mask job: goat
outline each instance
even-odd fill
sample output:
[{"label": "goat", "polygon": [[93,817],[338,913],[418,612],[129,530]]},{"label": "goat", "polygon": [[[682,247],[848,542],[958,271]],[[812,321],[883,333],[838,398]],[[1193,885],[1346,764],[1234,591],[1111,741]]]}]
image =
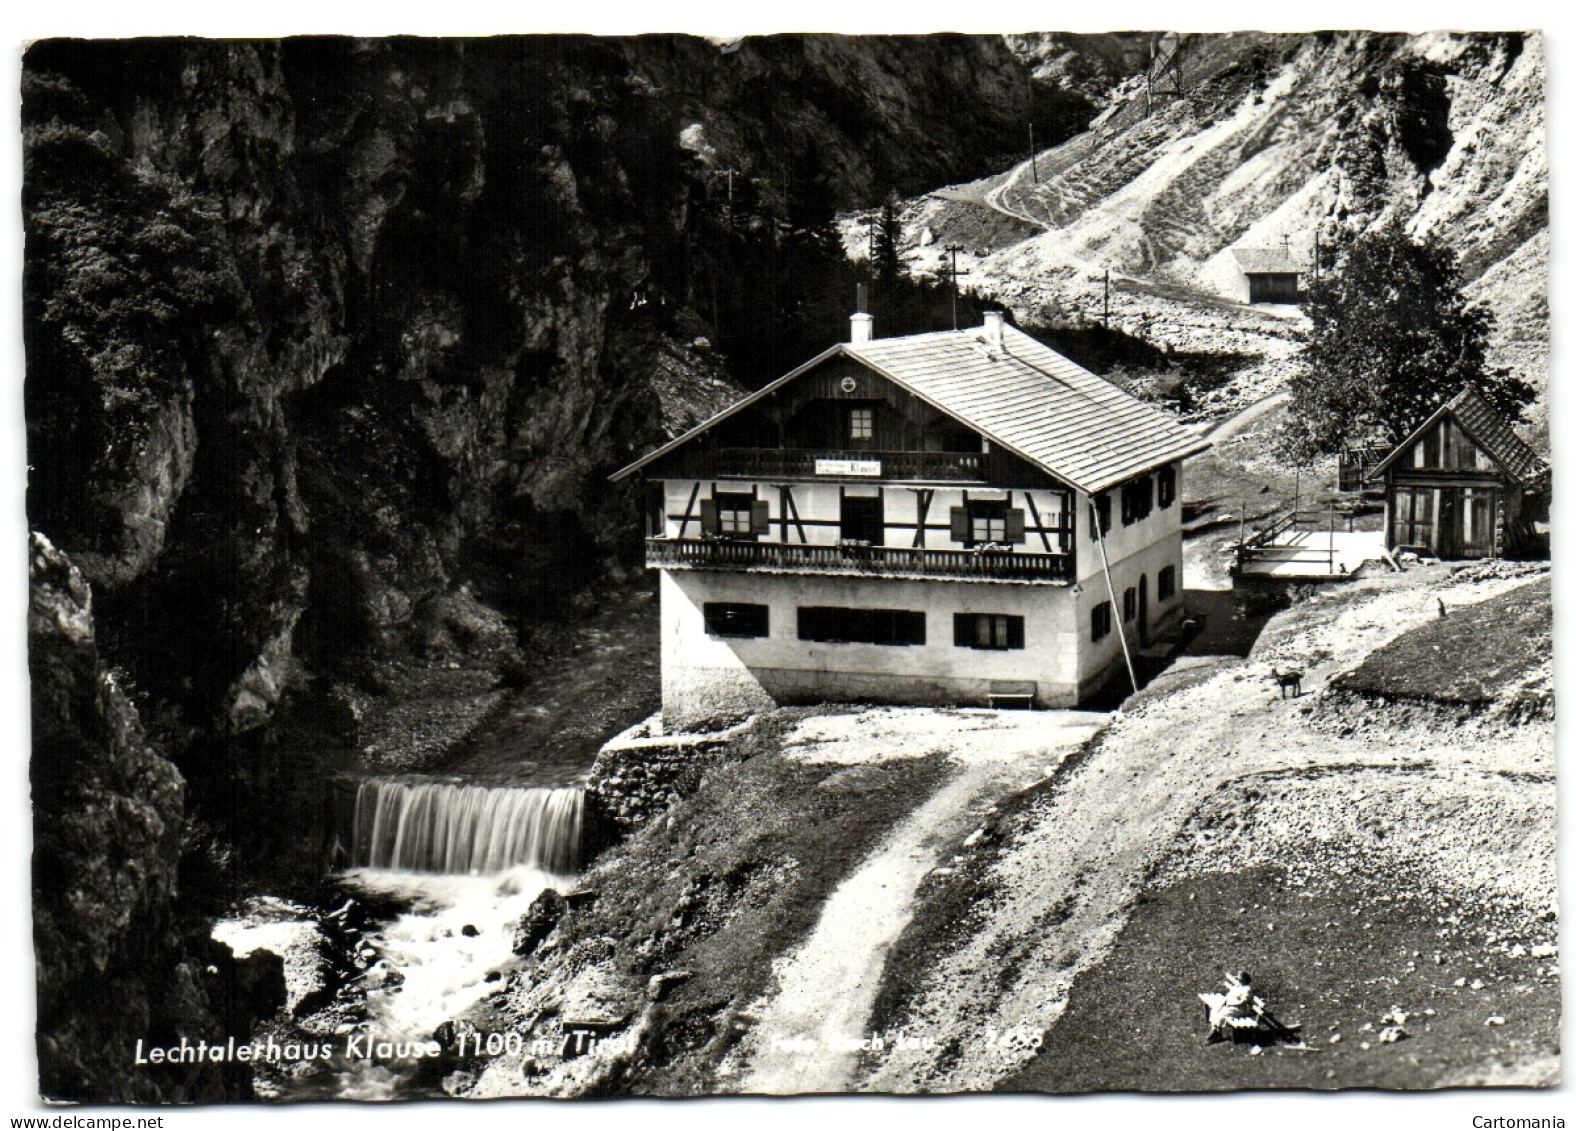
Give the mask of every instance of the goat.
[{"label": "goat", "polygon": [[1288,688],[1292,693],[1292,697],[1298,697],[1302,694],[1301,681],[1303,672],[1293,669],[1283,672],[1272,666],[1272,674],[1281,692],[1281,698],[1285,698]]}]

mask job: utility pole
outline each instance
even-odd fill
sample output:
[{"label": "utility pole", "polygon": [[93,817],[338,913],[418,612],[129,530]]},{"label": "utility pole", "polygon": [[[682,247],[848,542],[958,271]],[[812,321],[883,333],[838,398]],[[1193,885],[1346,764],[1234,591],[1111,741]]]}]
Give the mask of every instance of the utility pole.
[{"label": "utility pole", "polygon": [[1028,127],[1029,137],[1029,154],[1034,183],[1038,185],[1037,158],[1037,153],[1034,140],[1034,126],[1031,119]]},{"label": "utility pole", "polygon": [[1110,306],[1110,269],[1106,268],[1104,274],[1104,301],[1103,328],[1109,330]]},{"label": "utility pole", "polygon": [[957,252],[964,250],[962,245],[946,245],[944,250],[950,254],[950,270],[946,273],[950,276],[951,284],[951,300],[953,329],[958,330],[957,302],[958,296],[958,287],[957,280],[959,276],[971,273],[967,270],[959,271],[957,267]]}]

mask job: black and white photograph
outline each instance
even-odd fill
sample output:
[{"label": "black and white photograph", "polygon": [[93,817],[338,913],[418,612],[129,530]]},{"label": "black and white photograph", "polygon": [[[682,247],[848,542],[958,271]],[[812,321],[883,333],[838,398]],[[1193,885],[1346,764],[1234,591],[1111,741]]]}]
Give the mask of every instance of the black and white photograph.
[{"label": "black and white photograph", "polygon": [[1556,541],[1548,99],[1561,36],[1400,21],[1321,31],[1159,29],[1155,9],[1061,32],[1057,10],[1004,12],[1001,30],[747,32],[689,17],[641,33],[456,27],[453,34],[177,34],[178,28],[36,36],[12,44],[18,132],[14,477],[18,838],[15,1109],[266,1111],[410,1100],[429,1117],[616,1118],[626,1098],[1018,1095],[1014,1118],[1099,1120],[1082,1096],[1166,1096],[1193,1120],[1278,1121],[1235,1093],[1323,1094],[1321,1124],[1354,1110],[1461,1127],[1558,1127],[1562,1019],[1551,541]]}]

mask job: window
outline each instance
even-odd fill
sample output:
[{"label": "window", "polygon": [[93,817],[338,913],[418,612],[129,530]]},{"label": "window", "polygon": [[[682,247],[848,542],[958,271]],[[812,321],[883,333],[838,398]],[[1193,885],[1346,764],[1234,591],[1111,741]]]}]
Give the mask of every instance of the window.
[{"label": "window", "polygon": [[960,613],[954,615],[954,644],[958,647],[993,650],[1024,649],[1024,618],[1020,616],[978,613]]},{"label": "window", "polygon": [[1004,505],[975,503],[969,507],[969,541],[973,543],[988,542],[1005,543],[1007,539],[1006,528],[1006,509]]},{"label": "window", "polygon": [[757,604],[708,602],[702,607],[706,632],[713,636],[733,638],[759,638],[769,636],[769,606]]},{"label": "window", "polygon": [[1157,599],[1162,602],[1172,599],[1176,591],[1176,568],[1172,566],[1166,566],[1159,572],[1157,580]]},{"label": "window", "polygon": [[1135,620],[1137,613],[1137,588],[1129,587],[1123,593],[1123,622]]},{"label": "window", "polygon": [[1435,489],[1397,487],[1394,492],[1394,507],[1393,524],[1395,545],[1423,547],[1430,550],[1434,549],[1433,525]]},{"label": "window", "polygon": [[798,611],[798,635],[801,640],[836,643],[862,643],[900,646],[925,645],[925,613],[915,611],[826,607],[801,607]]},{"label": "window", "polygon": [[[1102,493],[1094,497],[1092,504],[1092,509],[1094,516],[1092,520],[1092,537],[1097,539],[1109,533],[1111,522],[1111,514],[1110,497],[1108,493]],[[1096,519],[1098,523],[1096,534],[1093,524]]]},{"label": "window", "polygon": [[716,537],[749,539],[767,531],[769,527],[767,503],[749,494],[734,492],[718,492],[713,498],[701,502],[701,524],[703,532]]},{"label": "window", "polygon": [[1108,635],[1112,627],[1112,607],[1110,601],[1105,601],[1091,608],[1091,639],[1096,642]]},{"label": "window", "polygon": [[644,486],[644,500],[646,516],[647,537],[664,537],[666,533],[666,503],[664,482],[658,480],[647,480]]},{"label": "window", "polygon": [[1176,494],[1176,470],[1174,466],[1168,465],[1159,470],[1157,478],[1158,494],[1158,506],[1162,509],[1167,509],[1173,504]]},{"label": "window", "polygon": [[1025,542],[1026,528],[1023,509],[1008,506],[1004,501],[969,500],[964,506],[951,508],[952,539],[968,546],[980,546],[989,543],[1004,546],[1019,544]]},{"label": "window", "polygon": [[1124,526],[1140,521],[1151,513],[1153,496],[1152,481],[1150,476],[1144,475],[1122,486],[1122,518]]},{"label": "window", "polygon": [[868,542],[875,546],[884,543],[884,524],[883,501],[880,496],[857,496],[845,494],[841,501],[841,509],[839,535],[843,540]]},{"label": "window", "polygon": [[853,406],[848,409],[848,440],[855,444],[868,443],[874,440],[874,406]]}]

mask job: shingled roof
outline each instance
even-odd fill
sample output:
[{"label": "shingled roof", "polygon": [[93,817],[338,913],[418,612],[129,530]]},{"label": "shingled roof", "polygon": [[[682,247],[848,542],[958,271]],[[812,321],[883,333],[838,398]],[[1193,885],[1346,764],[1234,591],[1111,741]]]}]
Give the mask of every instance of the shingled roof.
[{"label": "shingled roof", "polygon": [[1142,402],[1014,328],[1003,325],[999,346],[984,327],[840,344],[614,475],[614,480],[625,477],[830,358],[842,355],[856,360],[1071,486],[1095,494],[1156,466],[1200,452],[1210,445],[1165,413]]},{"label": "shingled roof", "polygon": [[1294,259],[1286,249],[1233,249],[1233,254],[1241,271],[1245,274],[1264,274],[1305,273],[1306,267]]},{"label": "shingled roof", "polygon": [[1451,415],[1468,435],[1507,475],[1521,483],[1534,482],[1548,471],[1547,464],[1523,441],[1516,435],[1507,421],[1470,387],[1464,387],[1417,428],[1369,472],[1368,479],[1377,478],[1446,414]]}]

